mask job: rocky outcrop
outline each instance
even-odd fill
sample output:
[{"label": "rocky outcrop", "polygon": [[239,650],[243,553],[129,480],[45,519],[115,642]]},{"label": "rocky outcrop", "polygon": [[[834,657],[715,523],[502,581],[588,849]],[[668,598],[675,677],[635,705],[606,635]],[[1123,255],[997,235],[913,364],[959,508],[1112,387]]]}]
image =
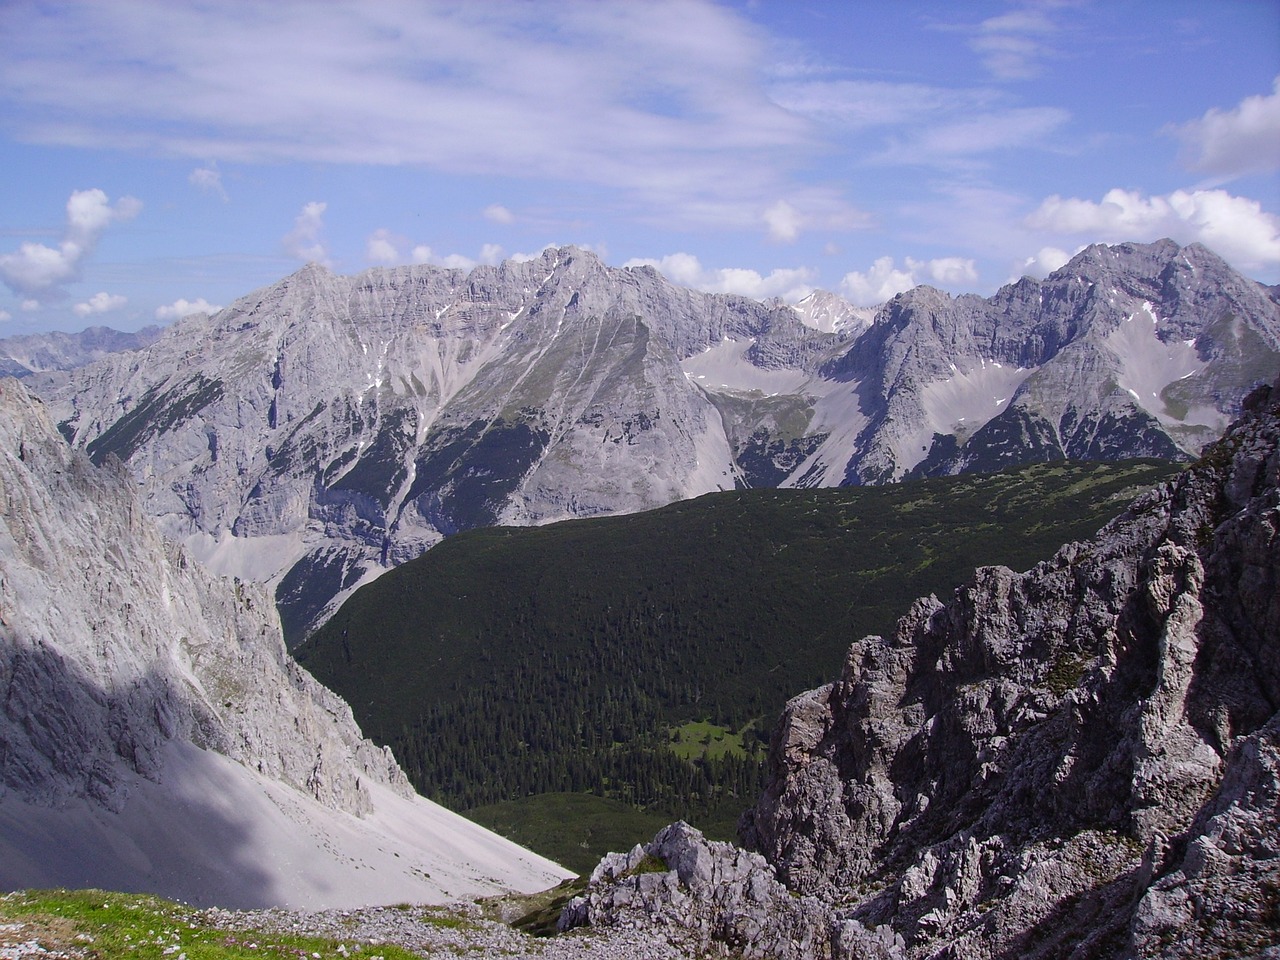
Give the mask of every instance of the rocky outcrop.
[{"label": "rocky outcrop", "polygon": [[363,814],[370,802],[361,780],[381,781],[407,796],[411,790],[390,753],[363,740],[346,705],[287,657],[269,595],[256,585],[217,583],[177,547],[162,540],[136,502],[127,473],[117,462],[98,469],[59,437],[41,406],[15,381],[0,381],[0,498],[4,507],[0,520],[0,635],[5,651],[0,667],[0,761],[0,788],[49,805],[86,793],[114,810],[125,804],[131,779],[161,777],[160,747],[175,738],[213,749],[337,808]]},{"label": "rocky outcrop", "polygon": [[[0,381],[0,885],[112,885],[156,891],[196,902],[265,905],[295,902],[364,903],[377,896],[438,900],[451,891],[496,892],[511,886],[537,890],[563,874],[548,863],[417,797],[390,752],[363,738],[347,705],[288,657],[270,594],[255,584],[213,578],[180,547],[165,541],[136,501],[133,479],[114,458],[99,468],[59,436],[42,405],[16,380]],[[471,844],[476,865],[452,862],[454,850]],[[387,873],[380,887],[365,866],[376,860]]]},{"label": "rocky outcrop", "polygon": [[[806,903],[821,902],[826,912],[802,911],[813,956],[858,957],[871,930],[890,957],[1253,956],[1280,949],[1280,712],[1280,385],[1253,393],[1239,422],[1185,474],[1140,499],[1089,543],[1070,544],[1026,574],[986,567],[946,604],[932,597],[917,601],[890,638],[868,637],[851,646],[841,678],[790,702],[772,742],[769,786],[741,824],[743,839],[768,861],[735,883],[744,889],[777,881]],[[683,903],[697,888],[679,877],[645,891],[607,862],[567,922],[617,923],[628,917],[704,915],[711,938],[747,906],[703,894],[698,908]]]},{"label": "rocky outcrop", "polygon": [[1280,308],[1262,286],[1240,277],[1206,248],[1165,243],[1090,248],[1043,282],[1025,278],[987,299],[918,288],[888,302],[871,320],[831,294],[816,294],[797,307],[675,287],[649,266],[615,270],[577,248],[549,249],[535,259],[459,271],[423,265],[338,277],[315,264],[222,310],[181,320],[145,350],[111,356],[53,382],[36,379],[66,435],[100,462],[115,454],[137,478],[145,509],[212,569],[272,585],[291,643],[323,620],[356,585],[463,529],[636,511],[734,486],[809,486],[883,482],[1052,459],[1190,458],[1224,429],[1252,385],[1269,380],[1280,361]]}]

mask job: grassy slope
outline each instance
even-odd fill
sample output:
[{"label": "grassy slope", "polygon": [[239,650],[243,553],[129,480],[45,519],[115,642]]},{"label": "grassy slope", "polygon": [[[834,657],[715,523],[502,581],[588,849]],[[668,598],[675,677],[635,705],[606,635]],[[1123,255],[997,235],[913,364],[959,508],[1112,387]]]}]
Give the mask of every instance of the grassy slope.
[{"label": "grassy slope", "polygon": [[[735,731],[759,717],[767,730],[787,697],[835,677],[852,638],[888,631],[913,598],[933,591],[944,597],[980,563],[1001,563],[1024,570],[1066,541],[1090,536],[1137,491],[1173,472],[1168,463],[1043,464],[989,476],[970,475],[880,487],[825,490],[752,490],[712,495],[643,514],[517,529],[489,529],[460,534],[360,591],[296,653],[312,672],[348,699],[367,734],[393,746],[422,790],[458,809],[513,800],[539,793],[593,790],[668,814],[726,822],[725,805],[738,810],[751,800],[713,781],[682,796],[621,782],[640,778],[645,756],[672,758],[669,728],[703,719]],[[510,815],[490,811],[491,824]]]}]

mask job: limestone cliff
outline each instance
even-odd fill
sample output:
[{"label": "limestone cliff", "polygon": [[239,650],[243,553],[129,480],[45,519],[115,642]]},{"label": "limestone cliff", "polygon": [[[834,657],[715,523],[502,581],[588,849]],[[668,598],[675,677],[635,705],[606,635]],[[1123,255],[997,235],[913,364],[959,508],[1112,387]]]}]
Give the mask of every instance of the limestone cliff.
[{"label": "limestone cliff", "polygon": [[[115,460],[98,468],[60,437],[40,403],[16,380],[0,379],[0,885],[112,885],[152,890],[194,901],[258,905],[301,901],[361,903],[387,896],[439,899],[448,891],[540,887],[561,875],[553,866],[415,797],[390,752],[364,739],[345,704],[288,657],[270,595],[258,585],[214,579],[179,547],[163,540],[135,498],[132,479]],[[383,885],[355,872],[361,860],[384,860],[404,860]],[[420,828],[422,836],[398,841],[388,831],[388,811]],[[480,850],[474,866],[460,868],[442,851],[471,842]],[[253,836],[252,855],[240,848]]]},{"label": "limestone cliff", "polygon": [[[945,604],[932,596],[916,602],[890,638],[868,637],[851,646],[841,678],[790,702],[772,742],[769,786],[741,825],[744,840],[762,853],[757,880],[739,879],[740,888],[761,893],[718,904],[683,882],[669,896],[654,896],[658,881],[603,868],[589,892],[566,912],[565,924],[634,922],[638,908],[658,918],[702,917],[709,938],[734,943],[748,956],[1038,957],[1271,956],[1280,945],[1280,468],[1280,388],[1253,393],[1243,418],[1185,474],[1140,499],[1089,543],[1070,544],[1026,574],[987,567]],[[646,848],[670,866],[697,853],[722,861],[729,853],[688,835]],[[762,896],[776,880],[795,897]],[[826,905],[815,921],[812,901]]]},{"label": "limestone cliff", "polygon": [[337,276],[314,264],[209,316],[188,316],[142,350],[117,354],[54,379],[29,378],[49,401],[64,434],[100,461],[115,453],[137,478],[145,510],[212,569],[274,586],[290,643],[299,640],[360,583],[462,529],[638,511],[733,486],[816,486],[887,481],[1061,458],[1191,457],[1222,432],[1253,385],[1271,380],[1280,361],[1280,304],[1205,248],[1164,243],[1090,247],[1043,282],[1025,278],[989,298],[948,296],[926,286],[901,294],[870,318],[828,293],[795,307],[676,287],[651,268],[616,269],[572,246],[467,272],[424,265]]}]

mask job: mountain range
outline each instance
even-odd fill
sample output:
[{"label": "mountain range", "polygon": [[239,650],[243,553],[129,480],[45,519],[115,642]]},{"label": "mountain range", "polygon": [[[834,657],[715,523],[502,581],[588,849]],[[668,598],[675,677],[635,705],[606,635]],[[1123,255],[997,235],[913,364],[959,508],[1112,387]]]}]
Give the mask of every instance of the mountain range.
[{"label": "mountain range", "polygon": [[827,293],[796,306],[678,288],[650,267],[611,269],[589,252],[570,247],[467,272],[425,265],[380,269],[342,278],[315,264],[214,314],[188,316],[148,345],[71,371],[30,377],[69,440],[100,463],[115,455],[129,466],[146,512],[213,570],[272,586],[291,646],[322,622],[354,587],[464,529],[638,511],[725,488],[870,484],[1052,459],[1190,458],[1222,431],[1248,390],[1280,367],[1280,309],[1273,291],[1238,275],[1204,246],[1161,243],[1088,247],[1044,281],[1025,278],[984,299],[920,287],[894,298],[870,318]]}]

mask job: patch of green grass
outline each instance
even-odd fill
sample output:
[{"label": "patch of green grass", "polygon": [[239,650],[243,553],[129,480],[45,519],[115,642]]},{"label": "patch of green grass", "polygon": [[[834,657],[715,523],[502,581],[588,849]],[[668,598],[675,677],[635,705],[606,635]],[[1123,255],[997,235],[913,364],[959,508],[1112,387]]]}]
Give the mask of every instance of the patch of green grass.
[{"label": "patch of green grass", "polygon": [[671,751],[684,760],[693,760],[703,757],[716,760],[730,755],[743,760],[759,757],[765,745],[755,734],[756,725],[758,721],[754,720],[736,732],[706,720],[686,722],[671,730],[669,735]]},{"label": "patch of green grass", "polygon": [[673,819],[668,813],[644,811],[620,802],[584,793],[551,793],[468,810],[468,818],[575,871],[589,873],[605,853],[631,850],[637,843],[646,843]]},{"label": "patch of green grass", "polygon": [[653,873],[666,873],[671,869],[664,859],[654,854],[646,853],[636,865],[636,866],[620,875],[624,877]]},{"label": "patch of green grass", "polygon": [[[584,892],[587,887],[587,880],[584,876],[566,880],[550,890],[520,898],[521,904],[528,909],[510,923],[513,928],[532,935],[544,937],[556,935],[559,917],[565,905],[573,898]],[[502,898],[500,905],[503,911],[514,905],[511,898]]]},{"label": "patch of green grass", "polygon": [[[338,948],[341,942],[327,938],[247,929],[230,931],[209,925],[196,908],[150,896],[89,890],[20,891],[0,897],[0,921],[21,926],[11,933],[23,942],[34,940],[47,952],[64,955],[71,950],[93,958],[136,958],[140,960],[271,960],[326,960],[343,957]],[[383,944],[366,946],[344,941],[348,956],[397,960],[415,960],[416,955],[399,947]]]}]

